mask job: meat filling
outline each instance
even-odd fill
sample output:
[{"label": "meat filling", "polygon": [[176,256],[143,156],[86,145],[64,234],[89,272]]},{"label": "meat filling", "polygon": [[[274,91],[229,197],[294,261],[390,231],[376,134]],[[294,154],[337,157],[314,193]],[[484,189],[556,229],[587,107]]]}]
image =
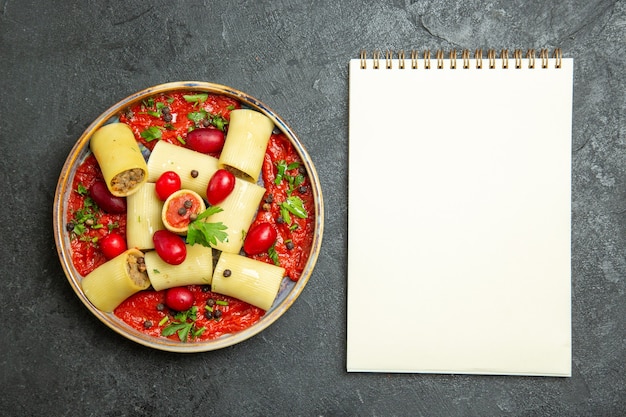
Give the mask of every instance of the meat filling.
[{"label": "meat filling", "polygon": [[127,262],[128,262],[127,266],[130,278],[139,286],[142,287],[147,287],[149,284],[149,279],[146,270],[145,261],[143,257],[138,257],[132,254],[129,254]]},{"label": "meat filling", "polygon": [[133,189],[135,186],[143,181],[145,174],[144,170],[138,168],[134,168],[129,170],[124,171],[116,175],[111,181],[111,186],[114,191],[121,193],[125,193]]}]

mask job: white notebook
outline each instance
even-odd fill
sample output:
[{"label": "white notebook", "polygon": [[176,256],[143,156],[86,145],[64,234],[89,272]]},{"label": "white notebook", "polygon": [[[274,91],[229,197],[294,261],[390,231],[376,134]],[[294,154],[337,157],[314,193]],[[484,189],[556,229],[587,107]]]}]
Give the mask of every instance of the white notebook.
[{"label": "white notebook", "polygon": [[349,81],[349,154],[347,366],[348,372],[396,372],[571,376],[571,237],[571,148],[573,59],[531,50],[527,53],[471,54],[438,56],[389,54],[350,60]]}]

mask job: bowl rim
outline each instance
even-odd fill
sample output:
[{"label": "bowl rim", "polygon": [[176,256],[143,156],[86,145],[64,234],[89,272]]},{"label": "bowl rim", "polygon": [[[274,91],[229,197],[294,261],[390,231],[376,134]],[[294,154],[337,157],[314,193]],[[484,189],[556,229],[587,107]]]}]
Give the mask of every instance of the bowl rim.
[{"label": "bowl rim", "polygon": [[[261,101],[243,92],[221,84],[199,81],[177,81],[155,85],[136,92],[119,101],[100,114],[83,132],[71,149],[62,168],[56,187],[53,205],[53,228],[57,252],[64,272],[73,290],[88,310],[109,328],[130,340],[150,348],[179,353],[191,353],[211,351],[234,345],[255,336],[275,322],[288,310],[302,292],[312,273],[320,251],[323,234],[324,220],[324,206],[319,177],[308,153],[290,127],[271,109]],[[122,110],[150,96],[173,91],[199,91],[228,96],[266,115],[287,137],[299,155],[306,168],[314,198],[315,216],[314,235],[308,259],[301,276],[280,304],[274,306],[253,325],[239,332],[211,340],[198,342],[180,342],[166,338],[153,337],[132,328],[111,313],[106,313],[99,310],[87,299],[80,285],[81,277],[73,266],[70,250],[66,245],[65,225],[66,201],[64,197],[71,187],[73,177],[72,170],[80,162],[86,151],[92,134]]]}]

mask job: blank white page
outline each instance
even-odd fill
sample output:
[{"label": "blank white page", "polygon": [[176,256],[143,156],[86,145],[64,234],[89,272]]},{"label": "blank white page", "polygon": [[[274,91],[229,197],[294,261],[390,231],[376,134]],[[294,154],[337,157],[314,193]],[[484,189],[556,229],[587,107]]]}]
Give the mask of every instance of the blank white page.
[{"label": "blank white page", "polygon": [[548,68],[528,68],[527,58],[517,70],[509,58],[509,69],[503,69],[498,58],[495,69],[470,67],[451,69],[446,59],[442,69],[407,66],[401,70],[395,58],[389,70],[382,59],[380,69],[373,69],[371,59],[363,70],[358,59],[351,60],[349,77],[349,156],[347,366],[349,372],[410,372],[571,376],[570,267],[571,136],[573,59],[563,58],[561,68],[555,68],[555,60],[550,58]]}]

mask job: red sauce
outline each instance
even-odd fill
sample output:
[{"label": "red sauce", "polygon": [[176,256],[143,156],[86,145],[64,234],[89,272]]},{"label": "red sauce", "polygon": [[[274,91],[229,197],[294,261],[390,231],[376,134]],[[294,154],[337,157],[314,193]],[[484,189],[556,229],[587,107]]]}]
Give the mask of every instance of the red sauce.
[{"label": "red sauce", "polygon": [[[288,164],[302,162],[290,141],[282,134],[273,134],[270,139],[263,164],[262,175],[266,192],[264,201],[271,193],[274,203],[270,205],[269,210],[264,210],[262,205],[251,227],[259,223],[270,222],[274,224],[278,233],[275,249],[279,259],[280,266],[285,268],[287,276],[295,282],[299,279],[306,264],[312,244],[314,232],[314,201],[309,178],[305,176],[303,182],[290,194],[300,197],[308,215],[307,219],[291,215],[292,225],[285,222],[277,224],[277,219],[281,217],[280,204],[288,197],[289,184],[286,180],[277,185],[275,181],[277,173],[276,162],[283,160]],[[251,256],[252,258],[270,263],[274,263],[267,253]],[[293,176],[298,174],[298,167],[285,173]],[[294,247],[289,249],[287,245],[290,240]]]},{"label": "red sauce", "polygon": [[[126,214],[108,214],[97,208],[94,212],[94,224],[103,226],[89,227],[82,223],[85,228],[74,229],[82,233],[69,232],[71,236],[70,243],[73,263],[78,272],[83,276],[107,261],[98,245],[98,241],[111,232],[115,232],[125,236],[126,230]],[[81,186],[88,190],[95,181],[103,181],[103,176],[94,156],[90,154],[82,164],[78,167],[72,183],[72,191],[69,198],[66,222],[77,224],[76,218],[85,217],[80,215],[81,210],[90,210],[84,204],[90,200],[89,195],[77,191]]]},{"label": "red sauce", "polygon": [[[278,238],[274,247],[280,266],[284,267],[289,278],[295,282],[300,278],[310,252],[314,234],[314,202],[309,179],[306,175],[296,189],[290,189],[287,181],[275,182],[277,175],[276,163],[283,160],[288,164],[302,162],[289,140],[282,134],[272,134],[269,142],[263,165],[262,176],[266,190],[266,197],[273,195],[273,204],[267,204],[262,201],[254,223],[269,222],[274,224],[278,232]],[[120,121],[129,125],[134,133],[136,139],[151,150],[159,139],[180,146],[185,146],[185,139],[188,131],[195,126],[206,126],[213,116],[218,115],[217,125],[222,120],[228,122],[231,110],[241,108],[240,102],[228,97],[209,94],[204,102],[196,103],[185,100],[184,95],[197,93],[177,92],[155,96],[120,114]],[[258,321],[265,314],[263,310],[236,299],[207,291],[209,287],[189,286],[194,295],[198,312],[195,328],[207,328],[196,340],[208,340],[246,329]],[[164,291],[145,290],[131,296],[115,309],[114,314],[130,326],[151,336],[161,337],[162,328],[174,320],[172,312],[158,308],[164,301]],[[77,236],[72,232],[71,246],[73,263],[80,274],[84,276],[106,261],[96,242],[110,231],[107,226],[99,229],[88,229],[83,235]],[[103,178],[94,156],[90,155],[77,169],[69,202],[68,222],[72,221],[74,214],[84,206],[86,197],[76,192],[80,184],[87,188],[95,181]],[[291,224],[276,222],[281,217],[280,204],[290,195],[299,196],[308,215],[305,219],[291,215]],[[126,218],[124,214],[111,215],[98,210],[98,221],[105,225],[120,225],[112,230],[125,236]],[[226,301],[228,305],[214,307],[221,311],[221,317],[207,319],[204,315],[207,299]],[[160,138],[146,138],[146,131],[151,127],[158,127]],[[250,257],[269,263],[275,263],[267,253]],[[190,113],[195,116],[206,114],[206,120],[191,120]],[[297,167],[284,174],[296,176],[299,172]],[[171,116],[166,122],[163,107]],[[176,341],[179,337],[175,334],[168,337]],[[167,323],[159,325],[167,314]]]},{"label": "red sauce", "polygon": [[[188,115],[200,118],[205,112],[214,115],[218,115],[226,120],[229,120],[231,110],[242,108],[237,100],[221,95],[208,94],[206,100],[201,103],[185,100],[185,95],[193,95],[197,93],[181,92],[175,92],[156,96],[149,100],[145,100],[119,115],[120,121],[130,126],[137,140],[151,150],[157,142],[161,140],[177,145],[182,145],[190,128],[194,127],[195,123]],[[156,127],[160,132],[160,139],[147,139],[141,134],[151,127]],[[166,121],[161,106],[168,108],[172,116],[171,121]],[[156,118],[153,112],[160,112],[161,116]]]},{"label": "red sauce", "polygon": [[[195,323],[196,328],[205,328],[202,334],[193,340],[199,341],[215,339],[226,334],[234,333],[249,327],[260,319],[265,314],[263,310],[236,299],[211,292],[200,286],[188,286],[194,295],[195,304],[198,308],[198,314]],[[173,322],[172,312],[165,310],[159,310],[158,306],[164,302],[165,291],[142,291],[130,297],[114,310],[115,315],[132,327],[144,333],[154,337],[161,337],[163,326],[158,325],[164,317],[168,316],[168,323]],[[208,299],[226,301],[228,305],[218,305],[211,307],[215,310],[219,310],[223,313],[219,319],[207,319],[204,314]],[[177,335],[171,335],[171,339],[178,340]],[[152,324],[146,329],[146,321]]]}]

